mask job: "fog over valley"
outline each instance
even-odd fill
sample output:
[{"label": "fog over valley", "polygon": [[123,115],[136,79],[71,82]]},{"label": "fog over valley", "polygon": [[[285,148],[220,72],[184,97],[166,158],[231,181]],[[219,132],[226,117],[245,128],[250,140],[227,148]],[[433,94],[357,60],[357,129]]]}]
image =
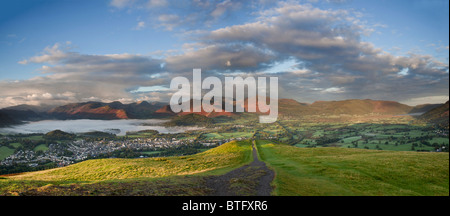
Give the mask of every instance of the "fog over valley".
[{"label": "fog over valley", "polygon": [[178,133],[194,129],[196,127],[167,127],[160,125],[167,120],[150,119],[144,120],[94,120],[82,119],[80,120],[48,120],[33,122],[28,122],[24,124],[14,126],[0,129],[0,133],[20,133],[24,134],[35,133],[46,133],[53,130],[60,130],[71,133],[82,133],[95,131],[99,131],[111,133],[118,135],[124,135],[128,132],[131,132],[145,130],[156,130],[161,133]]}]

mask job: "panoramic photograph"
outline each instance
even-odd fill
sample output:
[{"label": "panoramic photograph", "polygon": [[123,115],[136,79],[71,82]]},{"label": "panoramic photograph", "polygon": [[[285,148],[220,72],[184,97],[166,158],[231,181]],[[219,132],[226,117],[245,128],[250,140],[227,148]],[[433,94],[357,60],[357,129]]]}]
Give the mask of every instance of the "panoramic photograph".
[{"label": "panoramic photograph", "polygon": [[[253,210],[262,212],[275,206],[267,201],[270,197],[353,196],[449,196],[449,0],[191,0],[187,1],[167,0],[6,0],[0,2],[0,196],[153,197],[190,197],[172,206],[179,211],[201,211],[210,213],[229,210]],[[230,201],[214,202],[214,197],[230,197]]]}]

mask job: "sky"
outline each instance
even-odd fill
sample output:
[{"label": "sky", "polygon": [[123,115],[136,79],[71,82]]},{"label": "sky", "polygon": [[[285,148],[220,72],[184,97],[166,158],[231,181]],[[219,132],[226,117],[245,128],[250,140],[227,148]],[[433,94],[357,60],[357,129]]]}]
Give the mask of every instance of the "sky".
[{"label": "sky", "polygon": [[0,108],[22,104],[39,105],[59,105],[74,102],[97,101],[130,103],[143,100],[168,102],[174,91],[169,89],[171,79],[180,75],[191,79],[193,68],[201,68],[203,77],[216,76],[222,79],[226,76],[278,77],[280,98],[289,98],[308,103],[320,100],[368,99],[397,101],[410,105],[447,102],[449,95],[449,0],[289,0],[285,1],[265,0],[195,0],[187,1],[153,0],[0,0]]}]

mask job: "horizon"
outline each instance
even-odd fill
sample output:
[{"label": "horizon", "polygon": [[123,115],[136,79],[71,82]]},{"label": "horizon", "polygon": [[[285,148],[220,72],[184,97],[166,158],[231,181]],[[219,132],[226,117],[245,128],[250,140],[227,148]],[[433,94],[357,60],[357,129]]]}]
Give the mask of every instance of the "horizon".
[{"label": "horizon", "polygon": [[279,99],[292,99],[298,102],[311,104],[318,101],[370,100],[383,101],[393,101],[412,106],[427,104],[443,104],[449,100],[449,1],[428,1],[419,0],[375,1],[289,0],[285,1],[263,0],[239,1],[224,0],[208,1],[201,0],[177,2],[166,0],[138,0],[60,1],[50,0],[24,1],[1,1],[0,9],[0,108],[22,105],[49,105],[54,106],[92,101],[108,103],[116,101],[126,104],[142,101],[153,102],[169,102],[174,91],[169,89],[171,79],[178,76],[190,77],[193,68],[202,68],[205,77],[212,76],[223,78],[228,76],[279,77]]},{"label": "horizon", "polygon": [[[150,104],[153,103],[162,103],[168,105],[170,104],[169,101],[150,101],[143,100],[139,101],[129,102],[113,101],[106,101],[108,102],[100,101],[85,101],[69,103],[57,105],[41,104],[34,105],[32,104],[20,104],[12,106],[2,107],[0,104],[0,109],[5,109],[18,106],[24,106],[22,105],[28,106],[45,107],[54,108],[71,104],[93,103],[103,103],[107,104],[116,103],[120,103],[124,105],[137,104],[139,104],[143,102],[146,102]],[[342,101],[359,100],[361,101],[366,100],[375,101],[394,102],[412,107],[423,105],[442,104],[444,104],[449,101],[449,100],[439,103],[428,103],[412,105],[407,104],[399,102],[400,101],[378,100],[366,98],[364,99],[359,99],[353,98],[341,100],[320,100],[314,101],[310,103],[296,100],[297,99],[287,98],[278,98],[279,102],[281,100],[293,100],[299,103],[310,105],[311,105],[318,102],[338,102]],[[246,97],[245,96],[244,101],[248,98]],[[237,99],[233,99],[234,102]],[[195,99],[191,99],[190,101],[191,101]]]}]

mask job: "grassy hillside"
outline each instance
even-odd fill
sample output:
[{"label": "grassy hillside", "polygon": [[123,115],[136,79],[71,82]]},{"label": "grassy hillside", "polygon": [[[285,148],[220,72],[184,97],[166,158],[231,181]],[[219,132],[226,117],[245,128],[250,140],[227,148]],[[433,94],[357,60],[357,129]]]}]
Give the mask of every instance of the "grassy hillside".
[{"label": "grassy hillside", "polygon": [[420,116],[418,118],[427,122],[439,125],[441,128],[445,128],[448,129],[449,127],[449,101],[446,102],[446,103],[427,112]]},{"label": "grassy hillside", "polygon": [[412,107],[392,101],[385,101],[365,100],[361,100],[353,99],[355,100],[332,101],[316,101],[309,107],[320,110],[319,112],[322,113],[336,115],[344,114],[355,115],[361,115],[373,113],[384,114],[389,114],[393,115],[398,114],[405,114],[409,112],[412,108]]},{"label": "grassy hillside", "polygon": [[[428,153],[385,151],[339,148],[301,148],[280,144],[275,144],[269,141],[257,141],[259,158],[267,163],[276,173],[273,183],[275,187],[272,195],[291,196],[307,196],[362,195],[375,196],[382,195],[393,196],[416,195],[436,195],[449,196],[449,153]],[[61,168],[10,176],[0,177],[0,195],[194,195],[194,196],[211,194],[211,189],[206,183],[211,175],[222,175],[252,161],[251,141],[240,141],[227,143],[216,148],[195,155],[176,157],[136,159],[105,159],[91,160]]]},{"label": "grassy hillside", "polygon": [[390,196],[407,195],[438,195],[449,196],[449,153],[428,153],[384,151],[338,148],[300,148],[286,145],[274,144],[268,141],[257,141],[259,156],[264,160],[275,170],[276,174],[274,195],[303,196],[354,195],[386,195]]},{"label": "grassy hillside", "polygon": [[[0,194],[18,194],[27,193],[27,191],[44,190],[42,187],[51,184],[56,191],[59,187],[88,187],[102,188],[109,191],[117,189],[106,185],[114,183],[114,185],[131,186],[127,183],[133,182],[132,188],[140,185],[145,188],[157,181],[166,181],[167,185],[174,181],[176,186],[184,175],[192,175],[199,176],[221,174],[231,170],[251,161],[251,144],[248,140],[239,142],[231,142],[210,150],[194,155],[189,156],[158,158],[128,159],[106,159],[90,160],[61,168],[35,172],[26,173],[19,175],[6,177],[0,179]],[[185,179],[184,182],[189,184],[194,188],[203,182],[199,181],[189,181]],[[83,186],[83,184],[91,184],[92,182],[94,185]]]},{"label": "grassy hillside", "polygon": [[76,136],[77,135],[69,133],[59,130],[55,130],[47,133],[43,136],[44,139],[53,140],[73,140]]},{"label": "grassy hillside", "polygon": [[184,115],[175,117],[170,121],[165,124],[167,126],[211,126],[214,122],[213,120],[205,116],[200,115],[191,113],[191,114]]}]

